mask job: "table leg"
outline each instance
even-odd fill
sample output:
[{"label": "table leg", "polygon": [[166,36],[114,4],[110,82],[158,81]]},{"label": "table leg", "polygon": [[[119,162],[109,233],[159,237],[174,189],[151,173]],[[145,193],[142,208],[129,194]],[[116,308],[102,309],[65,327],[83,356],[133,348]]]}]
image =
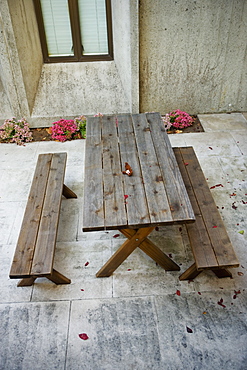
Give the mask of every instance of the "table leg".
[{"label": "table leg", "polygon": [[[180,267],[170,258],[156,246],[153,242],[148,239],[145,239],[139,246],[139,248],[155,261],[158,264],[166,270],[169,271],[179,271]],[[134,235],[135,231],[136,230],[130,229],[122,229],[124,230],[120,230],[126,237],[130,238]]]},{"label": "table leg", "polygon": [[106,263],[101,269],[97,272],[96,277],[109,277],[134,250],[139,246],[154,229],[154,227],[148,227],[146,228],[142,228],[137,230],[133,230],[133,235],[120,246],[120,247]]}]

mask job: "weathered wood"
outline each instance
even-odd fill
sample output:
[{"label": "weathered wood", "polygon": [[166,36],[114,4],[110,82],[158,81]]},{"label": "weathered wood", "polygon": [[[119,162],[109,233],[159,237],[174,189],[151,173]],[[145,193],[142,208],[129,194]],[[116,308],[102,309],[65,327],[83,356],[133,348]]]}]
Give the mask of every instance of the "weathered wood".
[{"label": "weathered wood", "polygon": [[65,196],[67,198],[77,198],[77,195],[68,187],[64,184],[63,185],[63,193],[62,191],[63,196]]},{"label": "weathered wood", "polygon": [[[144,252],[158,264],[163,268],[168,271],[179,271],[180,267],[170,258],[155,245],[152,241],[147,238],[138,246]],[[131,229],[120,229],[121,233],[130,239],[134,234],[135,236],[135,230]]]},{"label": "weathered wood", "polygon": [[[150,126],[149,128],[145,113],[140,115],[133,115],[133,121],[138,154],[140,162],[140,166],[144,183],[144,185],[151,223],[159,223],[173,221],[173,218],[171,214],[170,206],[167,199],[166,190],[164,185],[164,181],[156,154],[155,147],[151,137]],[[158,145],[158,142],[154,144]]]},{"label": "weathered wood", "polygon": [[194,212],[190,202],[178,165],[162,120],[159,113],[148,113],[146,115],[150,130],[153,142],[158,144],[154,145],[163,180],[164,181],[166,194],[172,215],[174,221],[181,220],[194,221]]},{"label": "weathered wood", "polygon": [[[161,119],[159,114],[126,115],[91,117],[87,123],[87,130],[85,164],[84,202],[83,213],[83,231],[106,230],[128,228],[135,228],[158,225],[172,224],[176,222],[192,221],[194,216],[183,182],[181,178],[169,140],[160,123]],[[125,162],[129,163],[133,170],[133,175],[129,177],[121,173],[124,169]],[[169,166],[163,166],[163,154],[167,157]],[[153,136],[147,116],[157,133]],[[159,150],[161,146],[165,147],[165,151]],[[167,187],[169,190],[169,198],[167,198]]]},{"label": "weathered wood", "polygon": [[[171,145],[162,125],[160,114],[147,114],[133,115],[129,114],[112,116],[92,117],[87,121],[87,131],[85,161],[84,201],[83,216],[83,231],[89,231],[119,229],[129,238],[100,270],[96,276],[98,277],[109,276],[138,245],[146,253],[164,268],[168,270],[178,270],[179,266],[175,263],[150,241],[144,237],[141,244],[134,239],[135,229],[143,235],[154,226],[172,224],[176,222],[194,221],[194,214],[179,171]],[[129,164],[133,170],[132,177],[122,173],[125,169],[125,163]]]},{"label": "weathered wood", "polygon": [[195,259],[196,263],[198,269],[202,268],[203,269],[210,267],[218,267],[218,263],[213,249],[211,243],[207,230],[204,224],[204,220],[202,216],[201,210],[198,204],[197,199],[195,196],[193,186],[190,181],[187,170],[188,165],[194,170],[193,162],[193,158],[192,153],[190,161],[187,156],[186,163],[182,156],[180,148],[174,148],[174,151],[180,170],[185,185],[196,217],[196,223],[186,225],[191,245],[193,245],[192,251]]},{"label": "weathered wood", "polygon": [[202,271],[203,270],[198,270],[196,266],[196,263],[193,263],[187,270],[180,275],[179,280],[192,280],[198,276]]},{"label": "weathered wood", "polygon": [[31,272],[32,275],[47,274],[51,274],[53,269],[53,262],[55,251],[57,233],[61,201],[63,186],[67,153],[55,153],[53,155],[48,179],[47,186],[41,217],[40,223],[33,260]]},{"label": "weathered wood", "polygon": [[36,241],[39,228],[40,220],[46,189],[52,156],[52,154],[45,154],[39,156],[32,183],[21,228],[10,272],[10,278],[29,277],[31,271],[33,256]]},{"label": "weathered wood", "polygon": [[195,261],[193,265],[180,276],[180,280],[193,279],[196,275],[196,271],[200,272],[205,269],[210,269],[219,277],[230,277],[231,273],[225,268],[232,267],[238,267],[239,263],[224,225],[205,178],[192,146],[185,148],[174,148],[174,152],[189,196],[195,213],[196,218],[195,223],[186,225],[191,246]]},{"label": "weathered wood", "polygon": [[22,278],[17,286],[28,286],[32,285],[37,277],[46,277],[57,284],[66,284],[71,281],[63,275],[53,269],[53,262],[54,258],[58,225],[62,194],[69,198],[72,197],[77,197],[75,193],[64,184],[64,176],[67,153],[50,153],[48,154],[41,154],[38,159],[22,224],[10,272],[10,278]]},{"label": "weathered wood", "polygon": [[105,226],[104,217],[104,203],[103,182],[102,153],[103,148],[102,141],[102,117],[89,117],[87,121],[87,127],[85,163],[84,190],[83,220],[83,231],[104,230]]},{"label": "weathered wood", "polygon": [[106,229],[119,226],[120,225],[127,227],[128,222],[125,205],[123,182],[124,177],[121,168],[120,158],[116,122],[116,118],[113,116],[102,116],[102,135],[103,151],[102,155],[103,163],[103,176],[104,198],[104,215],[105,227]]},{"label": "weathered wood", "polygon": [[136,143],[131,115],[118,115],[117,119],[119,140],[122,171],[125,170],[125,161],[131,166],[134,174],[130,177],[126,175],[122,176],[124,183],[124,190],[126,197],[125,201],[127,212],[129,226],[138,228],[139,224],[148,225],[151,223],[145,193],[144,182],[140,168],[140,163],[136,147]]},{"label": "weathered wood", "polygon": [[146,227],[148,228],[142,228],[135,232],[135,234],[129,239],[125,241],[113,255],[101,269],[97,272],[96,277],[109,277],[122,263],[143,241],[153,230],[155,228],[151,227],[150,228]]}]

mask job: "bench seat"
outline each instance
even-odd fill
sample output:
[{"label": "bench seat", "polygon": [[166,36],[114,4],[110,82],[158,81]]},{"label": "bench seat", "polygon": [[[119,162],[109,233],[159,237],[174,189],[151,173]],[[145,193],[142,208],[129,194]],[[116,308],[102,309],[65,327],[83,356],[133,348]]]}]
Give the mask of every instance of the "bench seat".
[{"label": "bench seat", "polygon": [[187,223],[186,226],[195,262],[180,276],[179,280],[190,280],[195,278],[198,274],[204,270],[212,270],[219,278],[224,277],[231,277],[232,275],[228,268],[238,267],[239,263],[219,212],[213,198],[204,175],[194,151],[192,147],[182,147],[178,148],[173,148],[175,156],[193,208],[196,218],[194,223]]},{"label": "bench seat", "polygon": [[9,276],[11,279],[22,278],[17,286],[27,286],[32,285],[37,277],[45,277],[57,284],[67,284],[71,282],[68,278],[61,274],[53,268],[53,264],[54,258],[62,194],[67,198],[77,198],[76,194],[64,184],[64,178],[66,163],[67,153],[50,153],[39,155],[31,187],[21,228],[10,272]]}]

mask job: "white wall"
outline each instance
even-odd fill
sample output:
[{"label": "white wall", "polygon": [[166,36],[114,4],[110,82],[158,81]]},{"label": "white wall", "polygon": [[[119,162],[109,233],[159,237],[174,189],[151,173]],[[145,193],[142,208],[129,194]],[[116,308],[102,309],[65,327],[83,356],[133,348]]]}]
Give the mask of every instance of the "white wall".
[{"label": "white wall", "polygon": [[247,55],[246,51],[247,43],[247,0],[140,0],[140,81],[141,111],[158,111],[165,113],[178,108],[191,113],[242,111],[247,111]]},{"label": "white wall", "polygon": [[137,113],[139,110],[139,23],[139,4],[138,0],[112,0],[113,22],[114,57],[119,75],[122,82],[122,86],[129,102],[130,102],[130,111]]}]

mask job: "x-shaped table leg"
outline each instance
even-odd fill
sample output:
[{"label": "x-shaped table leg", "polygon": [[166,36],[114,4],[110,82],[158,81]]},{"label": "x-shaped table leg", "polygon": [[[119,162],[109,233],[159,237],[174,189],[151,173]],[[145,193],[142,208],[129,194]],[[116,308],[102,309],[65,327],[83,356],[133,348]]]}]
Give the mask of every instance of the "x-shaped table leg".
[{"label": "x-shaped table leg", "polygon": [[154,260],[156,262],[166,270],[180,270],[180,267],[173,261],[154,244],[147,237],[154,229],[154,227],[148,227],[136,230],[132,229],[127,229],[119,230],[129,239],[125,241],[113,255],[99,271],[96,275],[96,277],[109,277],[136,248],[138,247]]}]

